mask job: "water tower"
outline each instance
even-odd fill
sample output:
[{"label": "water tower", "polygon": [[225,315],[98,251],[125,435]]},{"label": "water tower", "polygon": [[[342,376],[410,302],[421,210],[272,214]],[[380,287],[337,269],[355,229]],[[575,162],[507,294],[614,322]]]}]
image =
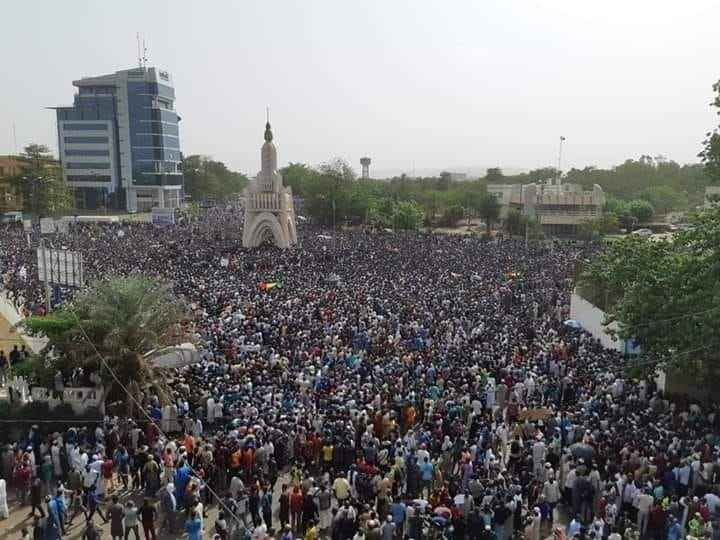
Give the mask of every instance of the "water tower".
[{"label": "water tower", "polygon": [[369,178],[369,169],[371,162],[371,158],[367,157],[361,157],[360,161],[362,168],[362,178],[367,179]]}]

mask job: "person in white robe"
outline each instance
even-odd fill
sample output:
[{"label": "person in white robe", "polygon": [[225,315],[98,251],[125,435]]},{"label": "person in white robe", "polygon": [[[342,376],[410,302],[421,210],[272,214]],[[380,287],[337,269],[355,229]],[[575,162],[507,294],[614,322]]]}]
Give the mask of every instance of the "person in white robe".
[{"label": "person in white robe", "polygon": [[216,403],[213,397],[210,397],[207,401],[206,407],[207,409],[207,420],[209,425],[213,424],[215,420],[215,405]]},{"label": "person in white robe", "polygon": [[170,405],[165,405],[162,409],[162,413],[160,425],[162,432],[166,433],[170,432],[171,428],[171,420],[172,410]]},{"label": "person in white robe", "polygon": [[203,429],[203,425],[200,419],[201,418],[197,418],[193,425],[192,432],[193,436],[197,439],[198,438],[202,435]]},{"label": "person in white robe", "polygon": [[223,405],[222,401],[218,401],[215,405],[214,419],[217,420],[222,419],[223,415],[224,417]]},{"label": "person in white robe", "polygon": [[0,479],[0,519],[9,519],[9,510],[7,501],[7,497],[6,482],[4,479]]}]

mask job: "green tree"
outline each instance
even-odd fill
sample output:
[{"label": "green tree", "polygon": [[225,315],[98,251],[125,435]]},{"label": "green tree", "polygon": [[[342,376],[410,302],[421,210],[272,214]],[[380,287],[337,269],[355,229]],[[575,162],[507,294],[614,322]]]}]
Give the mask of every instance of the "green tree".
[{"label": "green tree", "polygon": [[465,213],[464,208],[460,205],[456,204],[454,205],[450,205],[446,207],[442,215],[441,221],[441,225],[445,227],[455,227],[458,221],[462,219]]},{"label": "green tree", "polygon": [[492,224],[498,220],[500,215],[501,206],[497,199],[493,194],[486,193],[482,196],[478,210],[480,217],[485,221],[487,233],[491,232]]},{"label": "green tree", "polygon": [[633,216],[641,223],[646,222],[652,217],[654,213],[654,209],[652,205],[648,202],[644,200],[633,200],[628,203],[627,207],[627,211]]},{"label": "green tree", "polygon": [[620,228],[620,224],[617,215],[610,213],[606,213],[599,217],[582,222],[579,227],[579,235],[582,239],[589,240],[595,237],[610,234],[617,234]]},{"label": "green tree", "polygon": [[666,214],[671,211],[676,210],[681,210],[687,208],[688,204],[688,199],[687,194],[683,193],[668,185],[663,185],[659,186],[654,186],[647,188],[640,193],[640,198],[650,203],[656,212],[662,214]]},{"label": "green tree", "polygon": [[720,344],[720,214],[720,208],[714,208],[702,212],[692,218],[693,228],[676,234],[669,239],[660,241],[641,238],[633,235],[614,242],[594,258],[581,274],[579,284],[596,306],[602,304],[607,314],[606,323],[618,322],[617,334],[624,339],[635,338],[639,343],[650,367],[675,366],[695,375],[707,385],[713,384],[707,378],[716,383],[720,368],[716,353]]},{"label": "green tree", "polygon": [[446,191],[450,189],[452,182],[451,177],[451,173],[445,171],[440,173],[437,185],[437,189],[441,191]]},{"label": "green tree", "polygon": [[417,230],[421,225],[423,221],[423,210],[418,204],[413,201],[401,201],[397,203],[395,210],[395,226],[400,229],[409,230]]},{"label": "green tree", "polygon": [[31,335],[46,335],[50,342],[45,350],[44,364],[53,368],[49,370],[53,375],[57,369],[68,374],[74,367],[81,366],[87,371],[100,374],[105,390],[105,396],[111,399],[125,399],[123,392],[98,355],[102,356],[124,386],[137,392],[149,386],[161,392],[168,390],[162,384],[163,379],[147,359],[146,354],[160,347],[177,344],[180,340],[179,324],[184,314],[184,307],[172,292],[169,285],[144,277],[110,278],[93,283],[89,288],[77,294],[72,301],[45,317],[30,317],[22,323]]},{"label": "green tree", "polygon": [[[706,137],[703,143],[703,149],[698,155],[701,161],[704,166],[707,177],[713,182],[717,183],[720,179],[720,128],[716,127],[711,131],[706,133]],[[716,114],[720,115],[720,80],[713,84],[712,89],[714,93],[714,97],[710,106],[716,110]]]},{"label": "green tree", "polygon": [[322,164],[318,167],[318,171],[321,175],[329,177],[339,182],[343,182],[348,183],[356,180],[357,176],[354,170],[346,160],[336,157]]},{"label": "green tree", "polygon": [[320,174],[316,170],[304,163],[291,163],[280,170],[285,185],[291,187],[295,196],[302,197],[306,196],[306,186],[314,180]]},{"label": "green tree", "polygon": [[24,211],[30,213],[35,217],[60,215],[72,206],[72,197],[71,192],[63,177],[61,169],[53,159],[49,148],[45,145],[31,144],[24,148],[24,152],[21,156],[22,165],[18,174],[10,179],[10,183],[22,195]]},{"label": "green tree", "polygon": [[185,191],[193,201],[203,201],[224,202],[238,196],[248,183],[247,177],[240,173],[229,170],[223,162],[212,160],[209,156],[189,155],[184,158],[182,167],[185,180]]},{"label": "green tree", "polygon": [[509,235],[517,235],[524,234],[525,223],[526,221],[525,216],[523,216],[519,210],[515,208],[511,208],[508,212],[507,217],[505,221],[505,228]]},{"label": "green tree", "polygon": [[552,166],[543,168],[532,170],[528,173],[528,177],[531,182],[538,183],[546,183],[550,181],[555,181],[558,177],[558,170]]}]

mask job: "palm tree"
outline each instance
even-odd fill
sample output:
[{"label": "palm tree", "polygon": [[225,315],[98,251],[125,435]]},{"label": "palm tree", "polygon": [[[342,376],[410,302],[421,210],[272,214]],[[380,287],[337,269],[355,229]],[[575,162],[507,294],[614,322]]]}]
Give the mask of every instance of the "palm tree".
[{"label": "palm tree", "polygon": [[74,297],[72,301],[45,317],[29,317],[23,324],[31,334],[44,334],[49,340],[45,356],[45,366],[51,366],[50,374],[60,370],[66,373],[79,366],[89,373],[99,373],[103,385],[105,399],[118,397],[130,404],[124,393],[126,389],[136,396],[144,388],[153,388],[163,399],[167,394],[167,386],[145,354],[160,347],[176,344],[181,341],[180,324],[184,314],[184,307],[173,294],[169,285],[144,277],[127,277],[97,281]]}]

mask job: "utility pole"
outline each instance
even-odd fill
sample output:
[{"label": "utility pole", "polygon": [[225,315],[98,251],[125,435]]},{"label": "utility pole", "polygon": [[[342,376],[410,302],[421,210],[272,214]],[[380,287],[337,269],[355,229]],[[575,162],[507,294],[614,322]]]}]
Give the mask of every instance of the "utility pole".
[{"label": "utility pole", "polygon": [[561,184],[561,176],[562,152],[563,142],[567,139],[563,136],[560,136],[559,147],[558,164],[557,181],[557,185],[560,186]]},{"label": "utility pole", "polygon": [[50,285],[48,282],[47,253],[45,247],[45,241],[41,238],[40,242],[40,246],[41,254],[43,265],[43,280],[45,288],[46,298],[46,314],[50,314],[51,302],[51,292]]}]

